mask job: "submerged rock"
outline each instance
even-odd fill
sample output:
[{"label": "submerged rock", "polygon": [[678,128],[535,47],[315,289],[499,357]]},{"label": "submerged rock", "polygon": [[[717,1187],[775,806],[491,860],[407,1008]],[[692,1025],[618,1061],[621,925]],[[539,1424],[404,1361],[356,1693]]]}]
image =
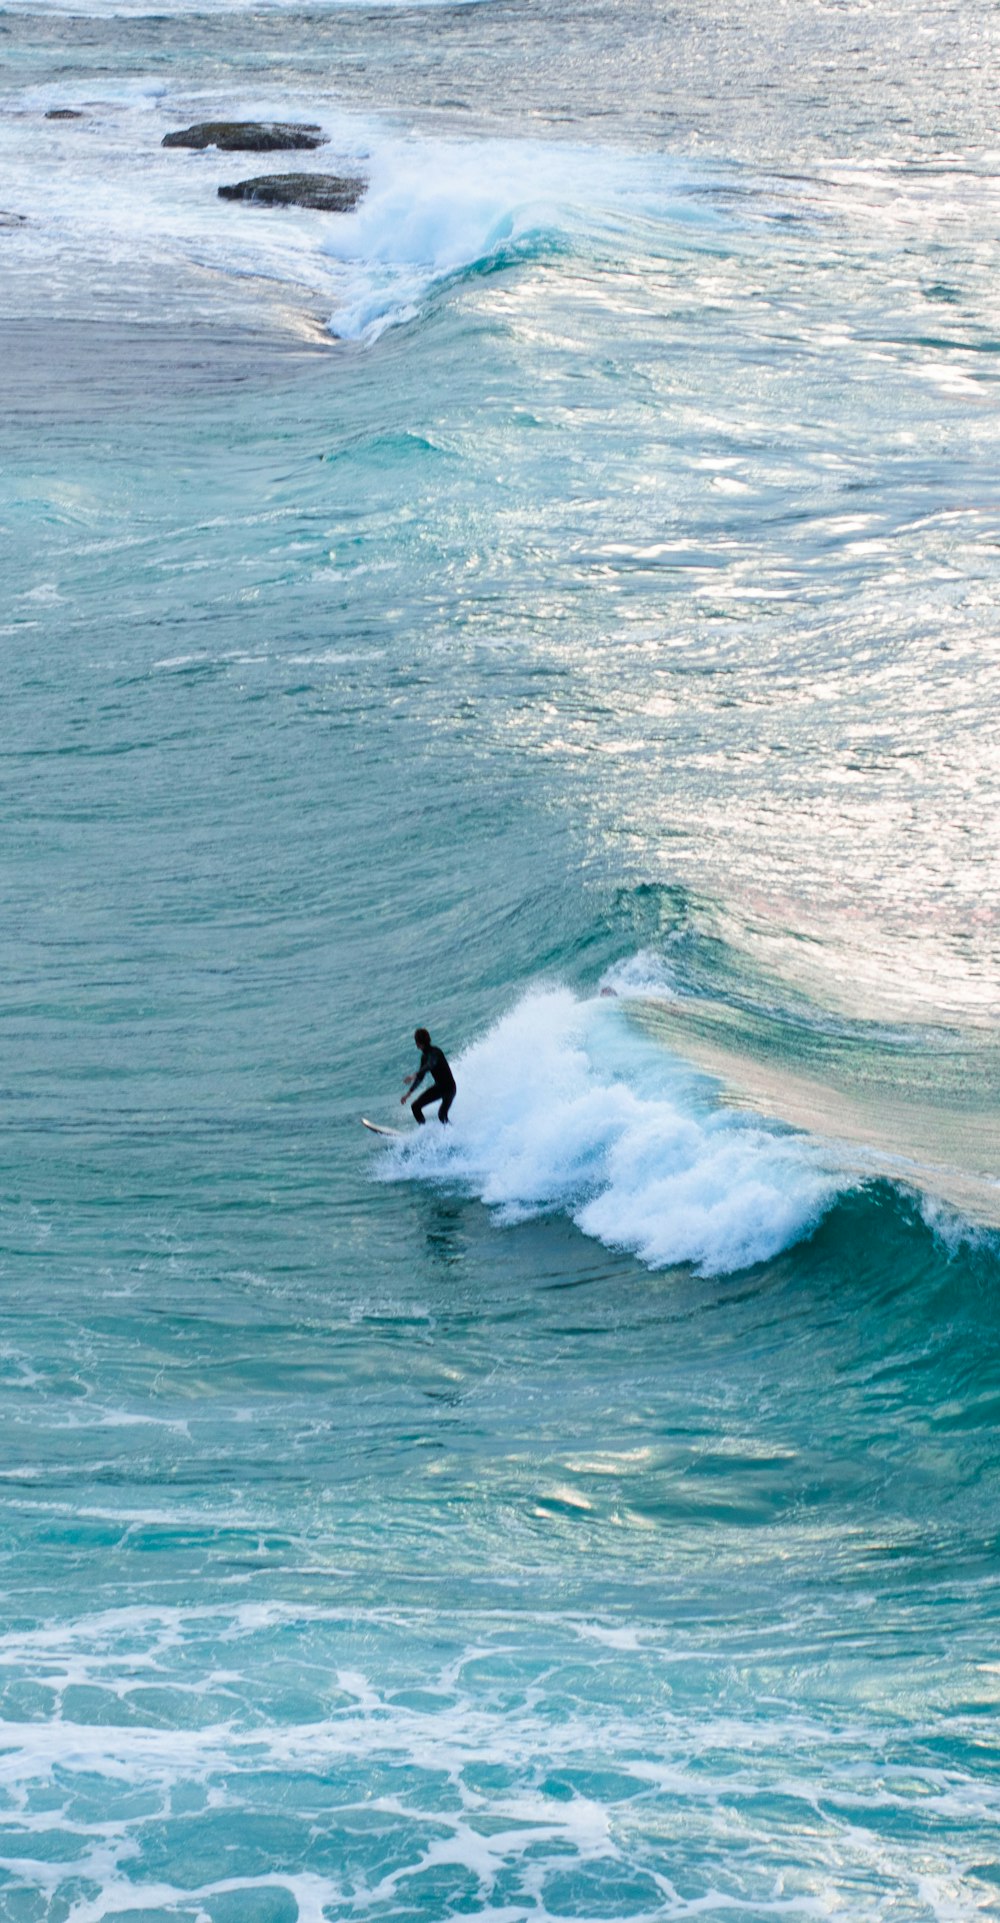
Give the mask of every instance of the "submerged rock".
[{"label": "submerged rock", "polygon": [[289,205],[334,212],[347,212],[354,208],[365,192],[367,181],[360,177],[313,174],[288,174],[260,177],[218,187],[218,195],[223,198],[270,206]]},{"label": "submerged rock", "polygon": [[164,136],[161,146],[202,150],[211,147],[224,151],[255,151],[264,152],[294,149],[311,150],[323,145],[328,138],[317,124],[218,121],[199,123]]},{"label": "submerged rock", "polygon": [[46,111],[45,118],[49,120],[73,120],[85,117],[81,111],[69,109],[52,109]]}]

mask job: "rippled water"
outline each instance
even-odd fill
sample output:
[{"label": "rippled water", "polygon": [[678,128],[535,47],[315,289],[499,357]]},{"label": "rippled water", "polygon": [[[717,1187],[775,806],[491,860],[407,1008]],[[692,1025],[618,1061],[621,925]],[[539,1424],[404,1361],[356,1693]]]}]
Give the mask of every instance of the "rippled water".
[{"label": "rippled water", "polygon": [[[412,8],[16,3],[2,12],[2,260],[5,1108],[2,1139],[0,1916],[7,1923],[270,1923],[812,1918],[958,1923],[998,1907],[996,1576],[997,1267],[996,14],[982,6],[662,8],[497,0]],[[295,170],[362,170],[369,191],[349,217],[231,205],[216,187],[284,160],[162,149],[166,131],[223,113],[320,121],[331,140]],[[459,1077],[452,1127],[376,1145],[358,1117],[396,1124],[417,1021],[446,1045]]]}]

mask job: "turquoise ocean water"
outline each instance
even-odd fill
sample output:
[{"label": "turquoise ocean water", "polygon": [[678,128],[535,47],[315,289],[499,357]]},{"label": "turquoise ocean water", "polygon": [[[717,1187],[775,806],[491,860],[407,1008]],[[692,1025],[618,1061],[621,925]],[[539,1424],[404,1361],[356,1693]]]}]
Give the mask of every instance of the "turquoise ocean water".
[{"label": "turquoise ocean water", "polygon": [[[687,1923],[957,1923],[1000,1912],[998,869],[998,14],[982,0],[766,5],[760,0],[496,0],[417,7],[190,0],[10,0],[0,12],[0,335],[3,738],[0,1916],[4,1923],[447,1923]],[[395,1123],[417,1022],[445,1044],[459,1075],[453,1126],[380,1147],[357,1118]],[[318,121],[330,144],[293,158],[163,150],[163,134],[205,117]],[[346,217],[224,203],[219,184],[289,168],[364,173],[368,194]]]}]

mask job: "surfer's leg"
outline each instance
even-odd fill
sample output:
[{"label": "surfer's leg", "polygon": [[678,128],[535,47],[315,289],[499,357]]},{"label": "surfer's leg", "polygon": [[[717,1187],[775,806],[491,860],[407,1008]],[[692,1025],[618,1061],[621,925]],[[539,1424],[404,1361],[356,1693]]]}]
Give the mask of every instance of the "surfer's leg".
[{"label": "surfer's leg", "polygon": [[440,1102],[439,1121],[447,1122],[448,1112],[456,1091],[454,1087],[446,1088],[433,1083],[412,1105],[412,1111],[419,1124],[424,1122],[423,1110],[437,1102]]}]

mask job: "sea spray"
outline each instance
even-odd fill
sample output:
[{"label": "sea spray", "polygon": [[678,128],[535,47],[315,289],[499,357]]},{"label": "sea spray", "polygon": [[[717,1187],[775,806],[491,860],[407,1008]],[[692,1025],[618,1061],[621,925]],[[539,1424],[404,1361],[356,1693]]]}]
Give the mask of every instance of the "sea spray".
[{"label": "sea spray", "polygon": [[325,252],[345,266],[352,288],[335,309],[330,325],[340,336],[376,338],[387,325],[413,317],[431,288],[474,268],[500,267],[559,248],[579,223],[581,193],[594,162],[588,157],[544,148],[535,152],[523,143],[490,141],[481,143],[383,143],[375,159],[370,190],[357,210],[332,228],[322,243]]}]

